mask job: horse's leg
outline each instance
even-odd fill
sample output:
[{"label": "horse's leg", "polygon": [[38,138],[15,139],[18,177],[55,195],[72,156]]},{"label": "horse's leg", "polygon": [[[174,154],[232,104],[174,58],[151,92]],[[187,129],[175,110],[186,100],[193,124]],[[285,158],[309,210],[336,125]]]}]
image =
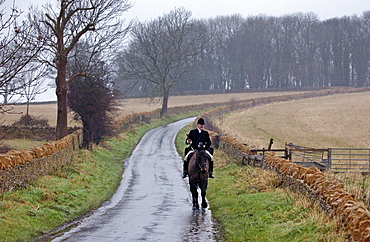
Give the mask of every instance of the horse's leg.
[{"label": "horse's leg", "polygon": [[201,187],[201,191],[202,203],[201,205],[204,209],[208,207],[208,205],[206,199],[206,193],[207,185],[207,181],[203,183]]},{"label": "horse's leg", "polygon": [[192,196],[193,207],[194,211],[196,208],[197,210],[199,209],[198,196],[197,185],[193,182],[190,181],[189,184],[190,182],[190,189]]}]

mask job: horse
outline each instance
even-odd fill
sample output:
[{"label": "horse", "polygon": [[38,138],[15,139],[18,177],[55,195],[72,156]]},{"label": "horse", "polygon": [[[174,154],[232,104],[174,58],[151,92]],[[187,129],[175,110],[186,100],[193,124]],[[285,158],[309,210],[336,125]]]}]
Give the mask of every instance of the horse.
[{"label": "horse", "polygon": [[199,210],[198,195],[198,187],[200,188],[201,192],[202,201],[201,205],[203,210],[208,207],[206,199],[206,191],[208,183],[208,179],[209,163],[208,157],[204,148],[199,148],[194,152],[189,161],[188,171],[189,179],[190,190],[192,195],[193,210]]}]

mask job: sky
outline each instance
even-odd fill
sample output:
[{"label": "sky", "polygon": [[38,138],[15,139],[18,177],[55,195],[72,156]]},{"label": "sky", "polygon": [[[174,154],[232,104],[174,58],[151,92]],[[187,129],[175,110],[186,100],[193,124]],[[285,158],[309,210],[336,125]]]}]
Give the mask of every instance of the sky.
[{"label": "sky", "polygon": [[[126,19],[136,18],[140,21],[145,21],[154,19],[178,7],[184,7],[186,10],[191,11],[194,18],[211,18],[215,17],[236,14],[240,14],[244,17],[260,15],[261,14],[278,17],[284,15],[300,12],[307,13],[312,12],[317,14],[320,20],[345,16],[360,15],[365,11],[370,10],[370,0],[225,0],[138,0],[128,0],[134,5],[125,15]],[[24,11],[27,11],[28,7],[31,3],[34,5],[42,5],[51,0],[15,0],[17,6]],[[4,0],[6,1],[2,8],[10,6],[13,0]]]},{"label": "sky", "polygon": [[136,18],[141,21],[154,19],[172,10],[176,7],[183,7],[192,12],[193,17],[198,18],[211,18],[222,15],[240,14],[244,17],[260,15],[261,14],[278,17],[283,15],[300,12],[306,13],[311,12],[316,13],[321,21],[323,20],[335,17],[350,16],[355,14],[360,15],[365,11],[370,10],[370,0],[225,0],[153,0],[133,0],[134,6],[128,11],[127,15]]},{"label": "sky", "polygon": [[[356,15],[360,16],[365,11],[370,10],[370,0],[130,0],[133,5],[123,17],[128,21],[135,18],[139,21],[149,21],[165,14],[176,8],[182,7],[191,12],[193,17],[199,19],[207,19],[219,16],[226,16],[234,14],[239,14],[244,17],[263,15],[278,17],[299,12],[306,13],[315,13],[320,20],[325,20],[330,18]],[[15,0],[17,7],[26,13],[30,4],[41,6],[51,0]],[[56,100],[55,91],[52,89],[36,98],[36,101],[45,101]],[[11,4],[13,0],[6,0],[5,4],[1,5],[1,9],[7,9]]]}]

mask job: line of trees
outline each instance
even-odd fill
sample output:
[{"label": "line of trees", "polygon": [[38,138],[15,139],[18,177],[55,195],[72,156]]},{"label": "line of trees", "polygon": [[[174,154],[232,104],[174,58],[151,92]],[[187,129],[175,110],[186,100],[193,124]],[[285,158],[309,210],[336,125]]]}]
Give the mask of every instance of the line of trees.
[{"label": "line of trees", "polygon": [[[181,66],[183,73],[173,85],[172,91],[228,89],[269,88],[309,87],[347,86],[356,87],[368,86],[370,74],[370,10],[359,16],[336,18],[320,21],[315,13],[297,13],[280,17],[260,16],[255,16],[244,18],[240,15],[222,16],[210,19],[192,20],[194,31],[203,35],[200,39],[207,39],[207,44],[201,41],[197,42],[200,52],[192,59],[190,64]],[[158,38],[157,42],[148,42],[143,45],[138,38],[134,37],[131,41],[128,50],[119,54],[119,61],[121,77],[120,84],[125,91],[130,90],[131,94],[137,94],[147,89],[140,81],[145,81],[145,77],[137,76],[133,77],[123,75],[128,73],[127,66],[135,63],[126,57],[134,46],[140,46],[146,50],[143,46],[158,45],[165,46],[165,38]],[[154,28],[149,26],[159,20],[153,20],[145,24],[147,29],[141,28],[142,36],[146,35],[155,36]],[[160,55],[151,56],[152,63],[159,63]],[[135,55],[147,56],[146,53],[135,51]],[[133,89],[128,88],[130,83],[136,83]],[[167,47],[167,54],[174,51]],[[173,12],[173,18],[178,18]],[[138,68],[136,72],[143,73]],[[164,28],[165,33],[171,34]],[[182,32],[178,31],[177,36]]]}]

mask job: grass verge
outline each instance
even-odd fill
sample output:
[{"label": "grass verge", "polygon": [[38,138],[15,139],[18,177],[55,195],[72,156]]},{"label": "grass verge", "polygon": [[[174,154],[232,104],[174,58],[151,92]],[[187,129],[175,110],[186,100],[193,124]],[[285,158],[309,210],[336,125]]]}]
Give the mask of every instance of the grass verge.
[{"label": "grass verge", "polygon": [[106,141],[101,145],[94,147],[93,151],[82,150],[74,155],[72,162],[54,174],[42,177],[26,188],[14,191],[0,193],[0,241],[36,241],[42,236],[50,233],[57,228],[65,223],[76,219],[89,212],[101,206],[103,202],[111,198],[119,184],[124,169],[122,160],[128,157],[135,146],[144,134],[152,128],[190,116],[196,116],[196,114],[185,114],[174,117],[157,120],[153,120],[150,124],[138,124],[134,125],[129,129],[115,137]]},{"label": "grass verge", "polygon": [[[219,150],[215,150],[215,179],[210,179],[207,191],[207,198],[210,202],[213,217],[217,220],[220,225],[221,237],[226,241],[345,241],[345,233],[337,225],[336,221],[332,219],[322,211],[311,203],[311,201],[303,195],[281,187],[281,178],[274,172],[248,166],[242,166],[235,160]],[[185,146],[184,142],[185,138],[185,133],[193,127],[190,124],[178,133],[176,141],[178,152],[182,154]]]}]

